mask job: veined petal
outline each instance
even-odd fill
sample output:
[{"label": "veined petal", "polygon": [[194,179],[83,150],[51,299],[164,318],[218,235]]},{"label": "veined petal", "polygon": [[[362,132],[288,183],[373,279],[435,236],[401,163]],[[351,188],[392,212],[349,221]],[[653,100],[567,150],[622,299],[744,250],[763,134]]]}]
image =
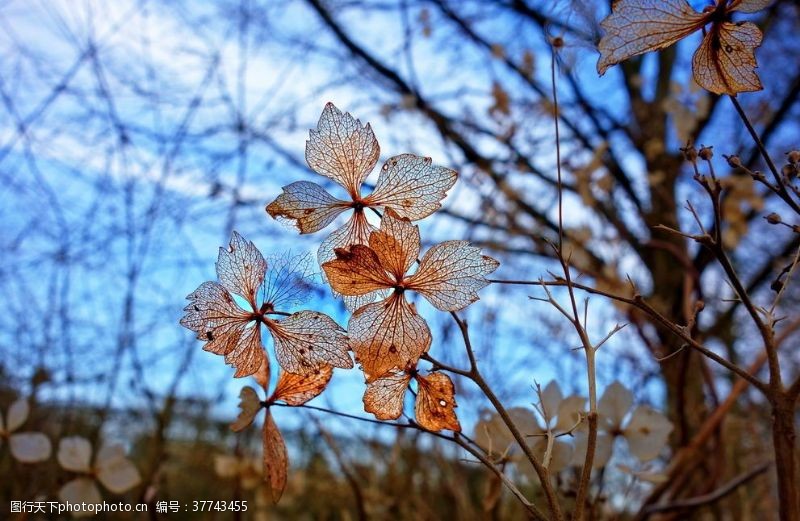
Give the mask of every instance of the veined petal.
[{"label": "veined petal", "polygon": [[310,131],[310,137],[306,144],[306,161],[314,171],[335,181],[344,187],[354,198],[358,196],[361,184],[375,166],[380,153],[379,145],[369,124],[363,126],[359,120],[354,118],[348,113],[343,113],[331,103],[327,103],[321,115],[316,129]]},{"label": "veined petal", "polygon": [[454,311],[459,310],[478,300],[478,291],[489,283],[484,276],[494,271],[500,265],[495,259],[481,254],[479,248],[471,246],[467,241],[447,241],[431,247],[424,256],[416,273],[406,280],[406,287],[421,294],[438,309],[445,311]]},{"label": "veined petal", "polygon": [[225,361],[236,368],[235,377],[241,377],[253,374],[261,367],[264,357],[263,347],[261,341],[260,324],[252,318],[251,314],[241,309],[227,290],[216,282],[205,282],[194,292],[187,297],[191,301],[184,309],[187,313],[181,320],[181,325],[196,332],[197,338],[207,342],[202,349],[225,357]]},{"label": "veined petal", "polygon": [[457,174],[454,170],[432,165],[432,159],[411,154],[403,154],[389,158],[383,166],[374,190],[365,200],[368,205],[391,208],[401,217],[416,220],[429,216],[441,207],[441,202],[457,179]]},{"label": "veined petal", "polygon": [[600,23],[605,32],[598,45],[601,56],[597,64],[597,72],[602,75],[609,67],[635,56],[667,47],[701,28],[706,22],[707,16],[697,12],[684,0],[618,0],[613,3],[611,14]]},{"label": "veined petal", "polygon": [[351,316],[348,327],[350,341],[358,363],[360,363],[368,382],[372,382],[392,369],[402,369],[410,365],[414,365],[422,354],[427,351],[431,343],[430,331],[424,319],[418,315],[413,304],[408,303],[402,294],[394,293],[387,299],[364,306],[358,310]]},{"label": "veined petal", "polygon": [[347,368],[353,367],[353,363],[348,353],[348,345],[346,333],[334,320],[322,313],[311,311],[301,311],[279,321],[269,321],[268,326],[275,343],[275,352],[278,362],[285,371],[301,375],[308,375],[328,366]]},{"label": "veined petal", "polygon": [[411,377],[406,371],[399,371],[397,372],[392,372],[375,380],[367,385],[363,400],[365,411],[374,414],[377,419],[384,420],[393,420],[399,418],[403,411],[404,399]]},{"label": "veined petal", "polygon": [[230,292],[241,296],[248,300],[254,311],[256,308],[256,292],[264,280],[267,264],[262,254],[251,241],[247,241],[241,235],[234,231],[227,249],[220,247],[216,267],[217,274],[221,285]]},{"label": "veined petal", "polygon": [[757,64],[754,52],[762,43],[762,33],[757,26],[749,22],[735,23],[725,22],[713,27],[705,37],[693,57],[693,70],[695,81],[703,88],[713,93],[735,95],[740,92],[758,91],[763,89],[760,79],[755,71]]},{"label": "veined petal", "polygon": [[461,428],[455,412],[456,405],[454,384],[446,374],[439,372],[435,372],[425,376],[417,375],[418,390],[415,407],[415,415],[417,423],[424,428],[431,431],[439,431],[445,429],[460,432]]},{"label": "veined petal", "polygon": [[274,421],[271,414],[268,411],[263,428],[263,465],[264,479],[269,488],[273,502],[277,503],[281,496],[285,488],[287,480],[288,464],[288,459],[286,447],[283,438]]},{"label": "veined petal", "polygon": [[257,393],[252,387],[246,386],[241,389],[239,396],[240,400],[238,406],[240,411],[236,419],[230,426],[234,432],[239,432],[251,425],[262,406],[261,402]]},{"label": "veined petal", "polygon": [[727,6],[727,11],[730,12],[736,11],[744,13],[751,13],[756,12],[765,8],[771,4],[773,0],[734,0]]},{"label": "veined petal", "polygon": [[412,224],[408,219],[399,217],[393,210],[387,209],[382,217],[380,229],[371,233],[369,240],[369,246],[375,253],[383,270],[391,273],[397,280],[401,280],[417,259],[420,249],[420,236],[418,227]]},{"label": "veined petal", "polygon": [[266,210],[270,216],[276,219],[287,219],[294,222],[301,234],[316,232],[324,228],[343,212],[348,209],[348,204],[333,197],[321,187],[315,183],[304,181],[299,181],[283,187],[283,193],[267,206]]},{"label": "veined petal", "polygon": [[276,401],[281,401],[289,405],[296,406],[302,405],[320,394],[325,390],[332,376],[333,370],[331,366],[323,366],[305,375],[286,372],[282,372],[272,396],[269,398],[268,403],[272,403]]},{"label": "veined petal", "polygon": [[326,262],[322,267],[333,290],[344,295],[358,296],[393,287],[395,282],[390,278],[377,253],[369,247],[356,244],[347,249],[341,248],[336,250],[336,259]]}]

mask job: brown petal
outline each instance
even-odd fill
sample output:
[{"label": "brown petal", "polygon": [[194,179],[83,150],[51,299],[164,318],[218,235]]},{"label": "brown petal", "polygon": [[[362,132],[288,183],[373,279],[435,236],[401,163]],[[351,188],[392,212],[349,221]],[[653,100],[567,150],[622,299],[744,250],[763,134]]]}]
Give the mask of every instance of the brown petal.
[{"label": "brown petal", "polygon": [[404,398],[411,376],[405,372],[393,372],[374,381],[368,384],[363,399],[365,411],[374,414],[377,419],[384,420],[393,420],[399,418],[402,413]]},{"label": "brown petal", "polygon": [[268,411],[263,428],[263,459],[264,479],[270,490],[271,496],[274,503],[278,502],[286,486],[288,467],[288,459],[286,447],[283,438],[274,421],[271,414]]},{"label": "brown petal", "polygon": [[610,67],[634,56],[665,48],[701,28],[706,22],[707,16],[696,12],[685,0],[618,0],[613,3],[611,14],[600,23],[605,32],[598,45],[598,49],[601,55],[597,65],[597,72],[602,75]]},{"label": "brown petal", "polygon": [[219,281],[229,292],[237,294],[247,299],[251,306],[256,309],[255,295],[264,279],[267,265],[262,255],[252,242],[246,240],[234,230],[228,249],[220,248],[216,268]]},{"label": "brown petal", "polygon": [[445,311],[455,311],[463,308],[479,299],[477,292],[489,283],[484,276],[496,270],[499,264],[494,258],[481,255],[480,249],[471,245],[466,241],[446,241],[432,247],[424,256],[416,273],[406,280],[406,287],[421,294],[438,309]]},{"label": "brown petal", "polygon": [[352,347],[368,381],[371,382],[387,373],[391,369],[400,369],[416,363],[421,355],[428,350],[431,343],[430,331],[424,319],[418,315],[413,304],[408,303],[402,294],[392,293],[387,299],[364,306],[355,312],[349,321],[348,330]]},{"label": "brown petal", "polygon": [[324,228],[329,224],[340,214],[348,209],[348,204],[333,197],[319,185],[305,181],[299,181],[283,187],[283,193],[266,207],[266,211],[275,219],[287,219],[294,222],[301,234],[316,232]]},{"label": "brown petal", "polygon": [[757,64],[754,51],[762,43],[762,34],[758,27],[750,22],[738,23],[725,22],[714,26],[704,39],[693,58],[693,69],[695,81],[705,89],[718,94],[727,94],[734,95],[740,92],[758,91],[763,89],[761,82],[755,71]]},{"label": "brown petal", "polygon": [[250,313],[241,309],[227,290],[216,282],[206,282],[187,297],[191,301],[184,309],[186,313],[179,323],[197,333],[197,338],[205,341],[204,350],[220,355],[225,355],[225,361],[237,368],[236,377],[247,376],[256,372],[263,362],[264,354],[261,342],[260,325],[252,318]]},{"label": "brown petal", "polygon": [[438,431],[444,429],[460,432],[461,428],[454,409],[456,408],[454,384],[446,374],[438,372],[434,372],[425,377],[417,374],[418,390],[415,408],[416,421],[421,426],[430,431]]},{"label": "brown petal", "polygon": [[391,273],[396,280],[401,280],[416,260],[420,250],[420,240],[419,229],[407,219],[401,218],[391,209],[387,209],[382,217],[380,229],[371,234],[369,240],[369,246],[376,254],[383,269]]},{"label": "brown petal", "polygon": [[312,311],[301,311],[279,321],[268,320],[267,325],[274,339],[276,357],[282,368],[290,373],[308,375],[326,366],[345,368],[353,368],[353,363],[348,353],[348,343],[344,330],[327,315]]},{"label": "brown petal", "polygon": [[374,190],[364,201],[371,206],[380,206],[393,209],[399,216],[414,220],[418,220],[430,215],[440,208],[442,199],[457,180],[457,174],[454,170],[432,165],[431,158],[407,154],[403,154],[389,158],[383,166]]},{"label": "brown petal", "polygon": [[270,403],[277,401],[281,401],[289,405],[296,406],[302,405],[320,394],[324,391],[332,376],[333,369],[329,366],[324,366],[305,375],[296,374],[283,371],[280,376],[276,387],[268,401]]},{"label": "brown petal", "polygon": [[361,245],[353,245],[349,249],[336,249],[336,259],[324,263],[322,267],[333,290],[344,295],[357,296],[392,287],[394,283],[382,265],[378,256],[371,248]]},{"label": "brown petal", "polygon": [[379,145],[369,124],[362,126],[361,122],[347,113],[343,113],[329,102],[323,110],[316,129],[310,131],[310,138],[306,144],[306,159],[310,167],[318,173],[332,179],[343,186],[354,198],[359,195],[360,185],[373,169],[378,159],[380,152]]},{"label": "brown petal", "polygon": [[240,401],[238,406],[240,410],[236,420],[230,426],[234,432],[239,432],[249,426],[253,422],[255,417],[260,410],[262,405],[257,393],[252,387],[246,386],[241,389],[239,397]]}]

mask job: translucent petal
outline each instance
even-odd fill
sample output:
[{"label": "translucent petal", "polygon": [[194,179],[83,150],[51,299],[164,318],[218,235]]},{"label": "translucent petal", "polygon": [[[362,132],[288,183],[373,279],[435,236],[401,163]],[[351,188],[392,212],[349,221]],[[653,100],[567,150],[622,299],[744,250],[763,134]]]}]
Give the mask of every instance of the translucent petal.
[{"label": "translucent petal", "polygon": [[407,219],[400,217],[393,210],[389,209],[384,212],[381,222],[380,229],[371,234],[369,240],[369,246],[376,254],[383,271],[387,271],[392,274],[397,281],[402,280],[405,274],[417,260],[420,249],[420,240],[419,229]]},{"label": "translucent petal", "polygon": [[633,398],[632,393],[619,382],[615,381],[606,388],[601,397],[598,404],[599,425],[607,430],[612,432],[620,429],[623,418],[629,411],[633,403]]},{"label": "translucent petal", "polygon": [[336,249],[336,259],[324,263],[322,267],[333,290],[341,294],[355,296],[366,295],[384,289],[391,288],[395,283],[384,268],[377,253],[369,247],[361,245],[354,245],[347,249]]},{"label": "translucent petal", "polygon": [[446,374],[439,372],[435,372],[425,376],[417,375],[418,389],[415,406],[415,415],[417,423],[424,428],[431,431],[449,430],[457,432],[461,432],[461,427],[455,412],[456,405],[454,384]]},{"label": "translucent petal", "polygon": [[736,23],[724,22],[713,27],[705,37],[693,57],[693,69],[695,81],[703,88],[713,93],[734,95],[740,92],[758,91],[763,89],[760,79],[755,71],[757,64],[754,52],[762,43],[762,33],[757,26],[749,22]]},{"label": "translucent petal", "polygon": [[27,399],[21,398],[12,403],[12,404],[9,408],[7,416],[7,428],[8,432],[13,432],[23,425],[27,419],[29,414],[29,405]]},{"label": "translucent petal", "polygon": [[296,374],[283,371],[281,374],[272,396],[268,401],[270,403],[277,401],[281,401],[289,405],[296,406],[302,405],[320,394],[325,390],[332,376],[333,370],[330,366],[323,366],[305,375]]},{"label": "translucent petal", "polygon": [[479,248],[472,246],[466,241],[447,241],[431,247],[423,257],[416,273],[405,280],[406,287],[418,292],[437,308],[444,311],[457,311],[478,300],[478,291],[490,283],[484,277],[498,268],[499,263],[490,257],[481,255]]},{"label": "translucent petal", "polygon": [[554,429],[558,432],[566,432],[574,428],[581,418],[581,412],[585,411],[586,398],[576,395],[571,395],[565,399],[559,404],[557,421]]},{"label": "translucent petal", "polygon": [[24,463],[31,463],[40,462],[46,460],[51,456],[52,448],[50,441],[44,434],[36,432],[24,432],[11,435],[9,439],[10,450],[13,457],[18,461]]},{"label": "translucent petal", "polygon": [[393,420],[399,418],[403,411],[404,399],[411,377],[407,372],[393,372],[374,381],[368,384],[363,399],[364,407],[364,411],[374,414],[376,418],[383,420]]},{"label": "translucent petal", "polygon": [[746,13],[751,13],[756,12],[765,8],[771,4],[774,0],[733,0],[727,7],[728,12],[736,11]]},{"label": "translucent petal", "polygon": [[76,472],[88,472],[90,469],[92,450],[91,444],[87,439],[77,436],[62,438],[59,443],[59,447],[57,457],[59,463],[63,469]]},{"label": "translucent petal", "polygon": [[430,331],[424,319],[418,315],[414,306],[406,301],[402,294],[393,293],[389,298],[360,308],[351,316],[348,326],[348,332],[353,350],[369,382],[382,376],[392,369],[403,369],[410,365],[415,365],[420,356],[427,351],[431,343]]},{"label": "translucent petal", "polygon": [[635,410],[623,434],[628,443],[630,452],[642,461],[646,461],[656,458],[666,444],[673,427],[670,421],[660,413],[647,406],[639,406]]},{"label": "translucent petal", "polygon": [[274,340],[276,358],[283,369],[288,372],[303,375],[314,373],[326,366],[345,368],[353,368],[353,363],[348,353],[349,347],[345,331],[332,319],[325,314],[313,311],[301,311],[279,321],[270,321],[268,326]]},{"label": "translucent petal", "polygon": [[433,166],[430,158],[417,156],[410,154],[403,154],[388,159],[382,169],[374,190],[371,195],[365,198],[365,203],[371,206],[380,206],[393,209],[399,216],[414,220],[418,220],[430,215],[440,208],[447,191],[453,186],[457,179],[457,173],[449,168]]},{"label": "translucent petal", "polygon": [[613,3],[611,14],[600,23],[605,32],[598,45],[601,56],[597,64],[597,72],[602,75],[609,67],[640,54],[665,48],[701,28],[706,22],[707,16],[696,12],[685,0],[618,0]]},{"label": "translucent petal", "polygon": [[[62,502],[70,504],[77,504],[84,503],[97,504],[102,502],[102,497],[99,490],[93,480],[86,478],[78,478],[70,481],[61,487],[58,493],[58,497]],[[82,510],[70,513],[74,517],[88,517],[93,516],[96,514],[90,511],[81,509]]]},{"label": "translucent petal", "polygon": [[243,310],[237,305],[228,291],[217,282],[206,282],[187,297],[191,302],[183,309],[187,312],[181,320],[181,325],[196,332],[198,339],[205,340],[204,350],[220,355],[225,355],[225,361],[236,368],[235,377],[241,377],[253,374],[262,366],[264,356],[259,323],[254,321],[250,313]]},{"label": "translucent petal", "polygon": [[553,380],[541,391],[541,401],[540,405],[542,408],[548,425],[552,419],[555,418],[558,413],[558,409],[563,399],[563,396],[557,381]]},{"label": "translucent petal", "polygon": [[252,387],[246,386],[241,389],[239,396],[240,400],[238,406],[240,411],[236,419],[231,425],[231,429],[235,432],[239,432],[251,425],[262,406],[261,402],[257,393]]},{"label": "translucent petal", "polygon": [[288,464],[288,459],[286,447],[283,438],[274,421],[271,414],[268,413],[263,428],[263,460],[264,478],[269,488],[270,494],[273,502],[277,503],[281,496],[285,488],[287,480]]},{"label": "translucent petal", "polygon": [[251,241],[247,241],[241,235],[234,231],[227,249],[220,247],[216,267],[217,275],[222,286],[229,291],[246,298],[255,311],[256,307],[256,292],[264,280],[267,264],[262,254]]},{"label": "translucent petal", "polygon": [[321,187],[315,183],[304,181],[298,181],[282,188],[283,192],[274,201],[267,205],[266,210],[270,216],[276,219],[286,219],[294,222],[301,234],[316,232],[326,227],[339,215],[348,209],[348,203],[336,199]]},{"label": "translucent petal", "polygon": [[[593,462],[593,468],[598,469],[606,466],[612,455],[614,436],[603,432],[598,432],[596,440],[595,451]],[[585,460],[588,443],[588,430],[584,429],[576,432],[573,437],[574,451],[572,461],[572,465],[582,467]]]},{"label": "translucent petal", "polygon": [[[335,249],[340,248],[347,248],[355,244],[367,245],[370,235],[376,228],[369,223],[362,211],[356,211],[344,226],[335,231],[326,239],[322,243],[318,251],[318,261],[321,266],[326,262],[336,258]],[[377,292],[373,292],[362,295],[343,295],[343,301],[347,309],[351,312],[375,300]],[[335,297],[341,296],[338,292],[333,291]]]},{"label": "translucent petal", "polygon": [[380,155],[379,145],[369,124],[363,126],[360,121],[354,118],[348,113],[343,113],[331,103],[327,103],[323,111],[316,129],[310,131],[310,137],[306,144],[306,160],[310,167],[318,173],[332,179],[344,187],[354,198],[359,195],[360,185],[373,169]]},{"label": "translucent petal", "polygon": [[97,476],[99,481],[111,492],[117,494],[121,494],[137,486],[141,481],[141,477],[137,468],[129,459],[124,456],[124,452],[120,450],[115,450],[112,455],[102,458],[98,457],[97,468]]},{"label": "translucent petal", "polygon": [[[488,452],[496,456],[520,454],[520,450],[511,432],[501,418],[494,412],[490,417],[480,420],[475,428],[475,441]],[[532,410],[520,407],[506,409],[509,416],[521,434],[529,440],[528,445],[532,447],[537,441],[537,436],[532,436],[543,432]]]}]

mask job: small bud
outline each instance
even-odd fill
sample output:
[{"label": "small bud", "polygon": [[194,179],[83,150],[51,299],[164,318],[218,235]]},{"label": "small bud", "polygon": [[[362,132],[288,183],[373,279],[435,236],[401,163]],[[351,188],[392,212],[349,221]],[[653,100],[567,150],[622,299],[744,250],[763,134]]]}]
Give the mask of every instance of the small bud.
[{"label": "small bud", "polygon": [[787,153],[787,159],[790,164],[797,165],[800,161],[800,150],[793,150]]},{"label": "small bud", "polygon": [[765,218],[769,223],[774,225],[782,223],[782,219],[780,215],[774,212],[773,212],[768,215]]},{"label": "small bud", "polygon": [[698,155],[697,150],[692,143],[687,143],[687,147],[681,147],[680,150],[683,154],[685,159],[691,163],[695,163],[697,159]]},{"label": "small bud", "polygon": [[782,173],[785,178],[789,180],[793,180],[797,177],[798,173],[798,165],[793,164],[789,163],[782,167]]},{"label": "small bud", "polygon": [[731,168],[738,168],[742,166],[742,163],[738,155],[724,155],[723,157],[727,160],[728,164]]},{"label": "small bud", "polygon": [[712,159],[713,157],[713,147],[711,147],[701,146],[701,147],[698,154],[700,158],[707,161]]}]

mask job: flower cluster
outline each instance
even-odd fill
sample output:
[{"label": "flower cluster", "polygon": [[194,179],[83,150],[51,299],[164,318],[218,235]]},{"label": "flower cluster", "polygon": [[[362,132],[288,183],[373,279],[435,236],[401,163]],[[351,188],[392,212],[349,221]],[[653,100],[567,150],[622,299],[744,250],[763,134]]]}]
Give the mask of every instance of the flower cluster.
[{"label": "flower cluster", "polygon": [[[412,384],[416,389],[415,417],[419,426],[433,431],[462,429],[455,413],[455,387],[448,376],[436,370],[424,375],[417,370],[418,361],[431,347],[432,333],[408,295],[417,294],[441,311],[457,311],[478,300],[478,291],[489,283],[484,277],[496,269],[499,263],[465,241],[448,241],[432,246],[420,259],[421,243],[418,227],[411,223],[434,213],[458,176],[453,170],[433,165],[431,159],[406,153],[389,158],[382,167],[372,193],[362,196],[362,185],[379,160],[380,148],[371,128],[328,103],[306,146],[306,160],[313,171],[338,183],[347,193],[347,199],[338,199],[316,183],[300,181],[288,185],[266,209],[271,217],[292,222],[304,234],[324,229],[345,212],[352,212],[347,222],[321,242],[317,259],[333,292],[341,296],[352,313],[346,331],[324,313],[306,310],[290,312],[284,298],[297,281],[283,275],[270,277],[267,261],[253,244],[234,231],[228,249],[220,248],[216,269],[218,281],[205,282],[187,297],[189,301],[181,323],[205,342],[204,350],[223,356],[226,363],[235,368],[235,377],[254,376],[266,398],[249,385],[241,390],[238,419],[230,426],[237,432],[249,426],[262,408],[267,409],[263,429],[263,475],[276,502],[286,486],[288,462],[286,447],[269,408],[277,402],[297,407],[320,394],[331,380],[333,368],[353,368],[352,351],[366,378],[365,410],[384,420],[401,417],[406,393]],[[270,356],[263,345],[261,325],[271,336],[275,359],[282,370],[270,394]],[[380,217],[379,227],[369,221],[367,210]]]}]

